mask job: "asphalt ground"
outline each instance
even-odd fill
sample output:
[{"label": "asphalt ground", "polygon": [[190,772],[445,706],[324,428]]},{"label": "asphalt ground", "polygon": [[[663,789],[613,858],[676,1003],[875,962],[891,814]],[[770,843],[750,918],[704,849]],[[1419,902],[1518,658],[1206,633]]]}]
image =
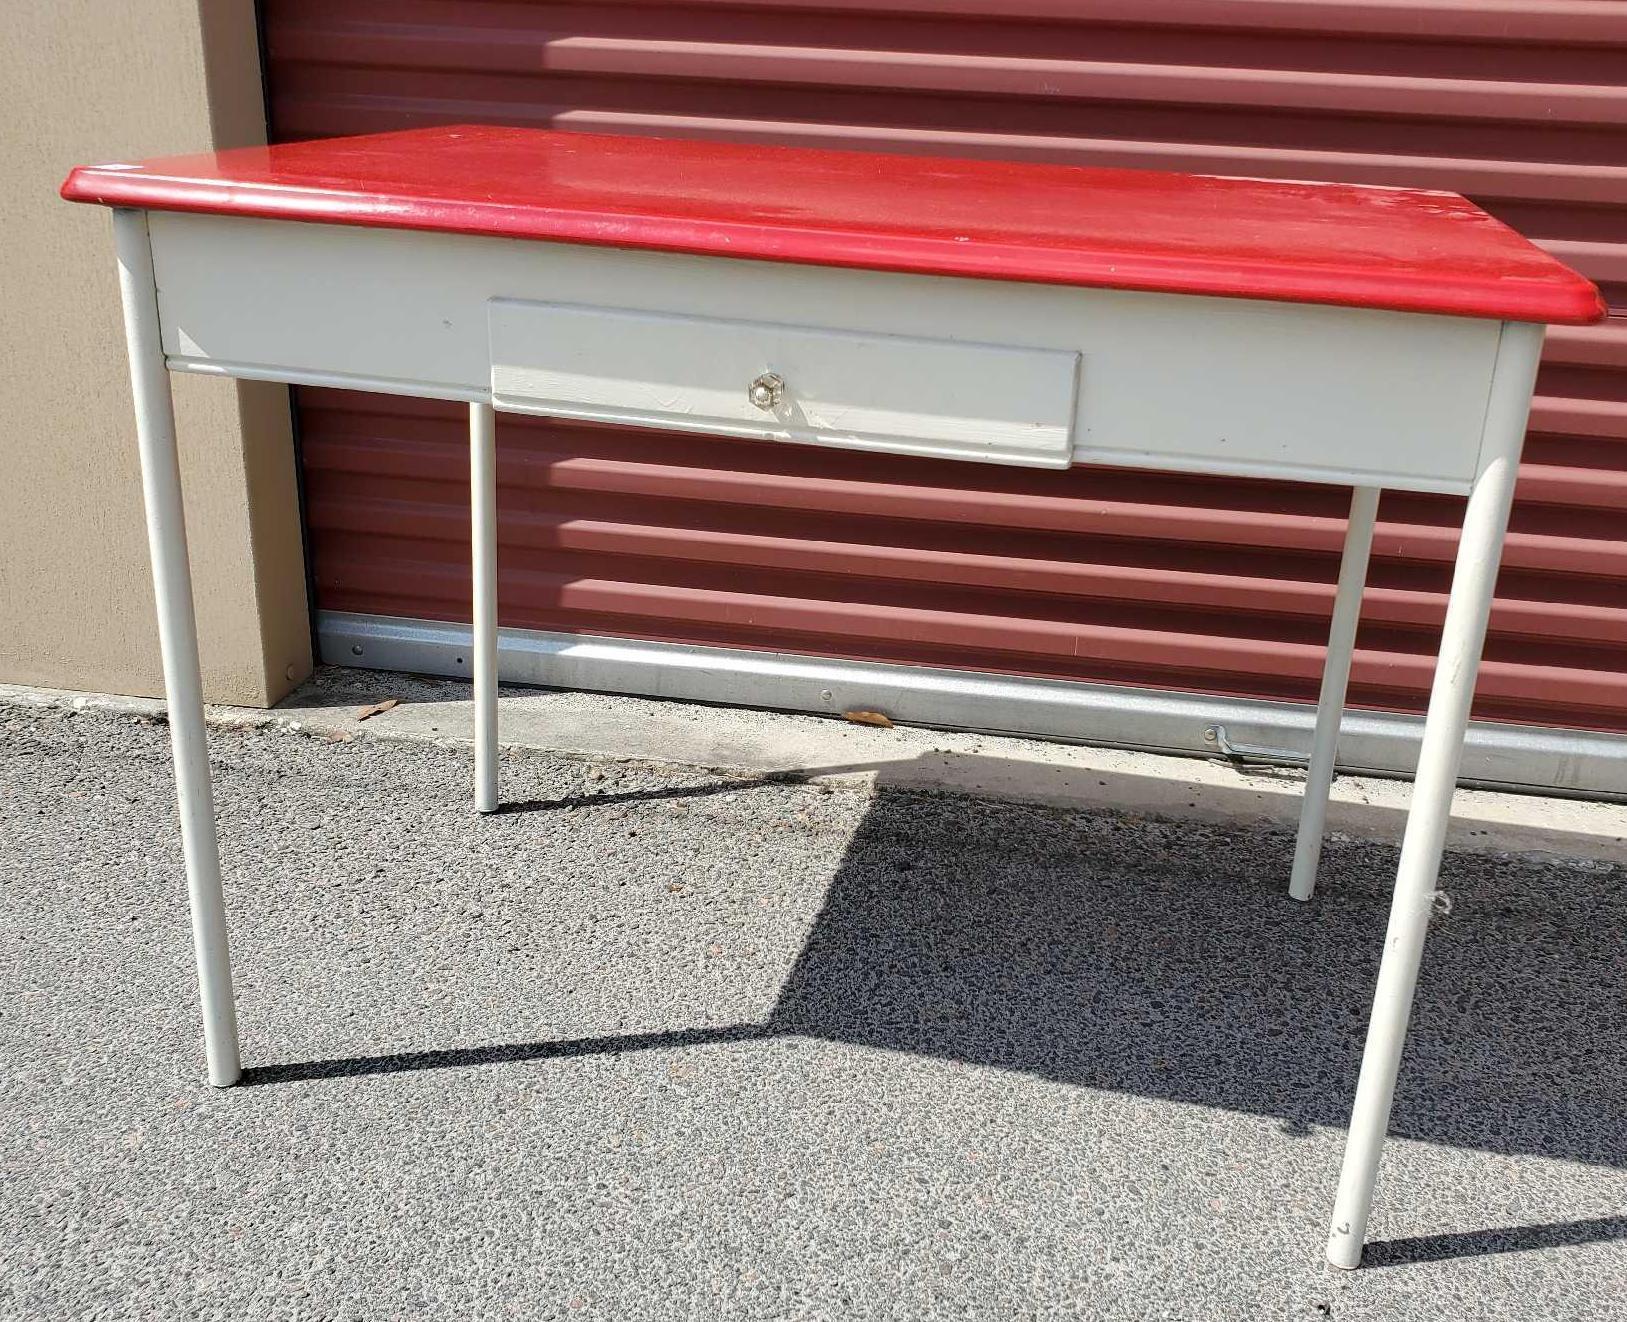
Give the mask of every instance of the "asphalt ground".
[{"label": "asphalt ground", "polygon": [[339,743],[280,730],[211,733],[247,1075],[234,1090],[205,1086],[165,727],[126,716],[0,708],[0,1316],[23,1319],[728,1318],[1610,1319],[1627,1314],[1627,865],[1463,855],[1449,857],[1371,1230],[1367,1268],[1338,1274],[1320,1256],[1396,860],[1386,845],[1331,842],[1316,902],[1287,901],[1288,833],[995,803],[888,788],[814,785],[527,752],[504,760],[508,812],[474,815],[466,754],[372,737]]}]

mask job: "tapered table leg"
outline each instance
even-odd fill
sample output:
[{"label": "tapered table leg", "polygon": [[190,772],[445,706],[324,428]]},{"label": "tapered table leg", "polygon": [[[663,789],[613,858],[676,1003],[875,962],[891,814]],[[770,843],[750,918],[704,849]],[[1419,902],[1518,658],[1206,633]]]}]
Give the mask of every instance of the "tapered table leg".
[{"label": "tapered table leg", "polygon": [[225,1087],[238,1081],[241,1069],[227,931],[206,739],[198,647],[171,394],[162,344],[146,213],[117,208],[113,221],[139,449],[144,499],[203,1022],[208,1079],[211,1084]]},{"label": "tapered table leg", "polygon": [[1313,893],[1323,840],[1331,782],[1335,768],[1338,742],[1380,494],[1378,487],[1357,487],[1353,491],[1319,698],[1311,756],[1303,798],[1289,890],[1291,898],[1307,901]]},{"label": "tapered table leg", "polygon": [[1382,1147],[1388,1129],[1397,1077],[1427,931],[1473,693],[1509,514],[1543,332],[1542,326],[1508,322],[1504,328],[1491,390],[1481,454],[1481,469],[1470,494],[1455,567],[1366,1042],[1327,1246],[1329,1263],[1351,1269],[1360,1263]]},{"label": "tapered table leg", "polygon": [[495,415],[490,402],[470,403],[470,446],[473,609],[473,679],[475,766],[475,807],[481,814],[496,811],[499,801],[497,684],[497,537],[495,440]]}]

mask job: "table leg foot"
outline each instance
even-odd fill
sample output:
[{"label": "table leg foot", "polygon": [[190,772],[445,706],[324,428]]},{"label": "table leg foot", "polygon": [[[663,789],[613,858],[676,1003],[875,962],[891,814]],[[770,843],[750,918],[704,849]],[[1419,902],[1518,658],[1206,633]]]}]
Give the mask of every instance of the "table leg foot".
[{"label": "table leg foot", "polygon": [[1363,1249],[1361,1241],[1351,1234],[1347,1225],[1342,1233],[1336,1229],[1330,1235],[1326,1253],[1326,1260],[1330,1266],[1343,1270],[1354,1270],[1360,1267]]}]

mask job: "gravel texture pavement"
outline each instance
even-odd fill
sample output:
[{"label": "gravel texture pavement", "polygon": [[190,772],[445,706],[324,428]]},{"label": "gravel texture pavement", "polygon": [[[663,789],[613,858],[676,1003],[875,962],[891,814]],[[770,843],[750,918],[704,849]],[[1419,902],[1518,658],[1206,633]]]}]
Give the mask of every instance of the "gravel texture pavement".
[{"label": "gravel texture pavement", "polygon": [[1321,1265],[1323,1235],[1386,911],[1394,851],[1375,844],[1330,844],[1320,898],[1302,907],[1283,898],[1292,840],[1286,833],[993,803],[895,789],[821,786],[527,753],[504,759],[510,811],[483,820],[471,812],[468,759],[454,750],[367,737],[339,743],[281,730],[212,733],[247,1085],[215,1092],[201,1083],[201,1051],[165,727],[148,719],[0,708],[0,1316],[21,1319],[751,1318],[1608,1319],[1627,1313],[1627,865],[1449,857],[1383,1174],[1367,1269],[1347,1275]]}]

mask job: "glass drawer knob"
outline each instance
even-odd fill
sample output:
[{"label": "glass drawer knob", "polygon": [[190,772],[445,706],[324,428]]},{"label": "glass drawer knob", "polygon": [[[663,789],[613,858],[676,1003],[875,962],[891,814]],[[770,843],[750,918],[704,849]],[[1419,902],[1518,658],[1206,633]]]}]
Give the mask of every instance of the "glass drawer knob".
[{"label": "glass drawer knob", "polygon": [[778,406],[782,398],[784,387],[784,380],[779,374],[772,372],[764,372],[755,378],[751,383],[748,390],[748,397],[751,404],[762,410],[768,411]]}]

